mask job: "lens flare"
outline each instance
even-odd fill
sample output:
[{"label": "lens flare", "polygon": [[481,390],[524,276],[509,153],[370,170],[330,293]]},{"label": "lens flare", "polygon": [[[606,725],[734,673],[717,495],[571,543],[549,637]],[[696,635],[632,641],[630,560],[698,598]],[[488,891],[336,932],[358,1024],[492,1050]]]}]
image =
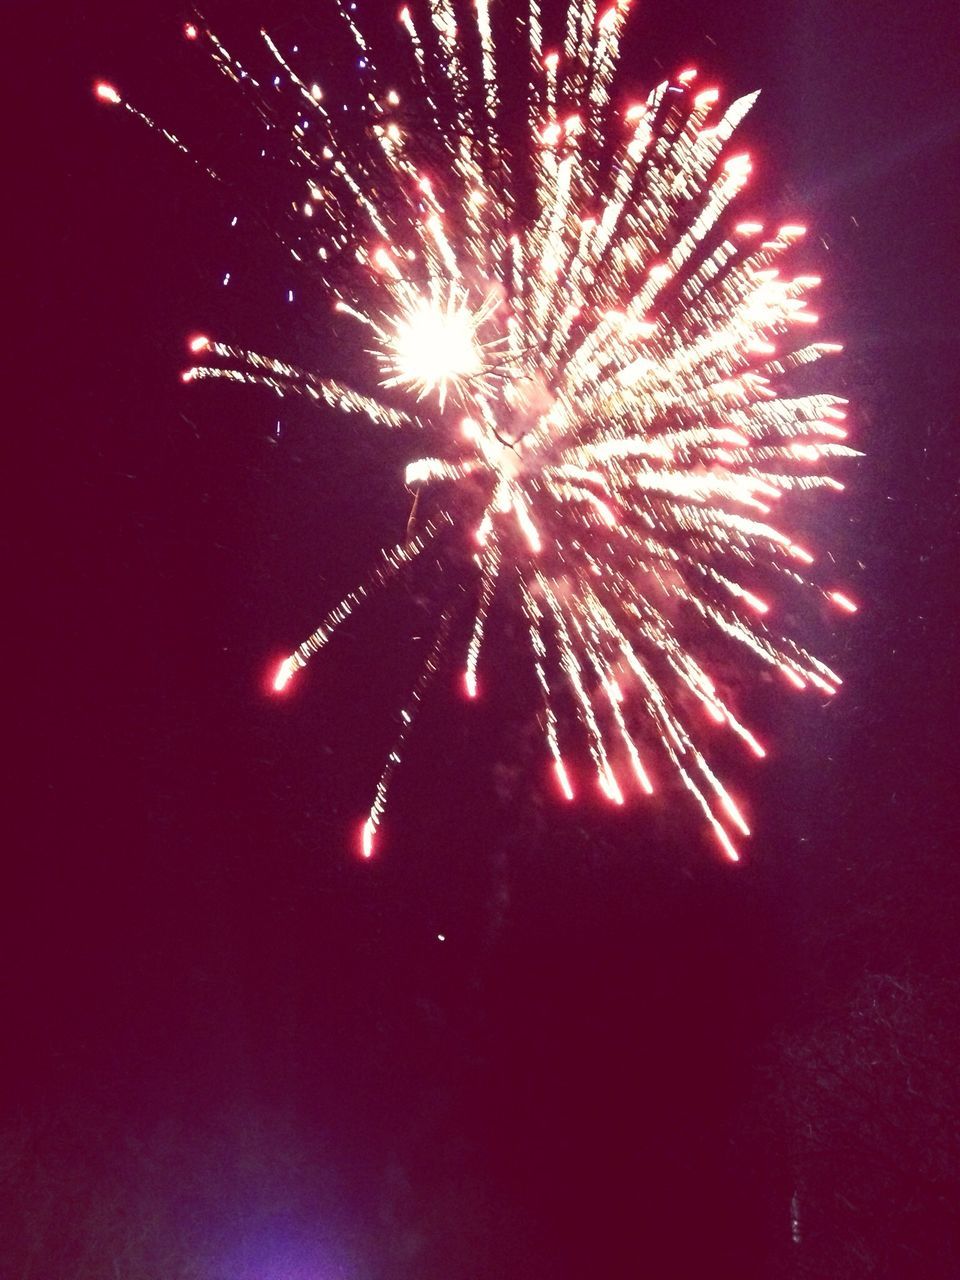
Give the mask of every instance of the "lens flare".
[{"label": "lens flare", "polygon": [[[483,699],[483,646],[495,600],[519,617],[531,660],[553,790],[569,800],[585,773],[614,806],[678,777],[728,859],[740,857],[731,833],[749,836],[749,823],[710,763],[721,733],[758,759],[767,751],[738,716],[734,689],[741,669],[766,670],[794,688],[833,695],[841,678],[780,627],[806,594],[855,613],[854,599],[806,576],[814,557],[787,530],[800,499],[843,487],[828,468],[850,456],[843,399],[826,392],[791,393],[795,372],[841,347],[798,335],[819,323],[807,300],[820,277],[787,269],[806,232],[798,222],[770,230],[733,212],[753,169],[750,155],[726,148],[757,94],[723,105],[717,87],[696,88],[693,67],[655,86],[645,99],[623,97],[616,76],[628,5],[570,0],[559,50],[544,50],[540,5],[477,0],[466,24],[451,0],[399,11],[394,50],[380,57],[347,0],[329,3],[355,46],[360,80],[345,102],[316,82],[296,48],[283,49],[265,32],[261,66],[241,64],[210,29],[189,24],[184,31],[250,105],[250,128],[264,126],[260,156],[273,155],[303,189],[276,213],[275,234],[302,274],[302,288],[286,290],[289,302],[314,289],[338,315],[339,347],[326,344],[327,358],[350,372],[349,381],[199,335],[189,340],[188,382],[220,379],[294,395],[419,440],[402,477],[415,495],[407,533],[276,670],[272,686],[280,693],[362,602],[417,562],[434,577],[438,624],[360,833],[360,854],[372,857],[391,780],[426,690],[452,647],[463,656],[459,684],[469,699]],[[188,150],[104,81],[94,93]],[[500,99],[503,85],[525,83],[525,129]]]}]

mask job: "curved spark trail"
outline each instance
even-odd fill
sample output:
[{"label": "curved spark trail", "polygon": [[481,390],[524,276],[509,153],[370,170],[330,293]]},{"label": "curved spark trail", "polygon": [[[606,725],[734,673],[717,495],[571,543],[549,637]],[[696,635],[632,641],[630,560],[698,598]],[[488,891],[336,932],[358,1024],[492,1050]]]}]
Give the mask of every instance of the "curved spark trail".
[{"label": "curved spark trail", "polygon": [[[785,273],[778,263],[804,234],[804,227],[737,220],[732,209],[750,174],[750,158],[726,147],[757,94],[721,107],[717,89],[698,89],[692,68],[657,86],[643,101],[623,103],[613,91],[627,4],[598,10],[596,0],[570,0],[557,50],[545,50],[539,0],[494,11],[489,0],[476,0],[473,22],[461,28],[450,0],[401,9],[392,66],[404,97],[376,61],[349,3],[330,12],[354,44],[361,72],[353,106],[364,126],[344,126],[338,109],[265,32],[270,73],[254,76],[199,21],[184,28],[250,100],[271,139],[289,122],[283,161],[302,193],[276,233],[309,279],[320,275],[335,308],[356,328],[356,352],[371,353],[364,387],[205,338],[193,339],[186,380],[220,378],[299,395],[430,442],[407,466],[405,481],[417,494],[407,536],[280,666],[273,687],[282,690],[367,595],[420,558],[463,583],[463,546],[471,547],[473,614],[463,654],[464,692],[477,696],[486,625],[495,593],[512,594],[525,618],[546,746],[561,795],[574,798],[572,775],[561,744],[579,734],[601,791],[617,805],[632,791],[649,796],[665,761],[690,794],[727,857],[738,858],[734,836],[749,834],[746,819],[702,750],[706,719],[725,728],[755,757],[766,752],[718,686],[717,663],[767,668],[793,686],[833,695],[841,678],[776,627],[778,589],[820,597],[845,613],[857,609],[847,593],[810,580],[811,555],[787,533],[780,514],[793,492],[842,487],[826,467],[848,456],[844,402],[831,394],[788,395],[791,373],[839,347],[799,337],[818,320],[806,301],[819,278]],[[449,602],[441,610],[434,645],[402,716],[401,739],[390,754],[362,829],[362,853],[370,857],[400,749],[428,683],[456,634]],[[526,128],[503,106],[502,88],[521,68],[526,87]],[[102,82],[95,93],[186,147]]]}]

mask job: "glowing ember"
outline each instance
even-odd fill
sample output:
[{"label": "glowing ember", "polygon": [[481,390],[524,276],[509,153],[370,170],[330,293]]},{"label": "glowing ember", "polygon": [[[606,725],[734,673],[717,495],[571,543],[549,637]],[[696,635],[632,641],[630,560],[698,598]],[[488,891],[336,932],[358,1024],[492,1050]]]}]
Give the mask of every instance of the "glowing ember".
[{"label": "glowing ember", "polygon": [[[529,116],[525,154],[503,141],[499,87],[517,53],[494,43],[489,0],[476,0],[473,33],[458,28],[452,0],[429,0],[430,35],[423,39],[410,8],[398,14],[406,65],[414,114],[376,68],[350,3],[337,10],[355,43],[365,80],[349,110],[365,124],[341,135],[339,109],[265,34],[272,70],[261,78],[241,66],[211,31],[189,24],[184,31],[252,103],[274,138],[279,118],[295,118],[286,158],[302,176],[298,232],[283,239],[308,284],[319,277],[358,340],[343,363],[354,370],[373,351],[357,387],[201,336],[191,340],[188,380],[219,378],[295,394],[430,441],[407,465],[405,480],[417,492],[407,536],[278,668],[273,687],[280,692],[366,597],[420,558],[450,578],[435,636],[359,835],[362,856],[371,857],[391,778],[420,703],[452,634],[465,636],[463,688],[474,699],[487,618],[499,587],[522,612],[542,703],[541,722],[559,793],[574,798],[560,739],[577,728],[600,790],[615,805],[626,800],[620,779],[646,795],[654,791],[644,756],[669,762],[728,858],[739,858],[729,831],[749,835],[748,824],[701,749],[702,734],[731,733],[757,758],[766,750],[738,718],[725,686],[740,659],[779,674],[793,686],[831,695],[841,682],[827,666],[774,628],[781,591],[818,593],[848,613],[857,609],[848,595],[815,587],[803,574],[814,558],[783,531],[784,498],[840,485],[825,468],[850,455],[841,399],[828,394],[788,395],[789,374],[840,347],[793,336],[818,320],[805,301],[819,277],[785,274],[778,263],[805,234],[798,223],[767,233],[759,222],[734,220],[731,208],[751,173],[750,157],[724,150],[757,95],[720,107],[716,88],[694,90],[694,68],[656,86],[643,102],[615,104],[613,90],[627,5],[598,10],[595,0],[570,0],[563,54],[543,51],[539,0],[525,6]],[[117,90],[99,82],[96,96],[118,105]],[[464,627],[451,627],[462,600],[472,612]],[[125,110],[156,130],[154,121],[124,101]]]}]

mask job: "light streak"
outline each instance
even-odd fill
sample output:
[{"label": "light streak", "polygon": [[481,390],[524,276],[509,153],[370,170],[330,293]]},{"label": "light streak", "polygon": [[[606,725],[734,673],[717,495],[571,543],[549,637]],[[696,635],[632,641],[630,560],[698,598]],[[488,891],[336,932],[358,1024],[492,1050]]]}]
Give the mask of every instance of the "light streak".
[{"label": "light streak", "polygon": [[[826,467],[848,456],[845,401],[828,394],[789,395],[789,372],[841,349],[838,343],[794,341],[797,328],[819,322],[806,303],[820,276],[785,270],[807,228],[788,222],[773,232],[732,212],[752,169],[749,155],[724,150],[757,94],[721,108],[718,88],[696,89],[690,67],[628,107],[615,99],[617,61],[628,6],[569,0],[561,51],[544,52],[539,0],[522,7],[530,37],[525,48],[496,46],[495,0],[429,0],[419,30],[408,8],[399,11],[400,41],[413,73],[405,95],[382,81],[349,0],[329,0],[354,42],[362,79],[351,102],[334,102],[266,32],[264,70],[244,67],[208,28],[188,23],[183,32],[251,104],[271,138],[291,118],[285,159],[303,185],[276,237],[297,264],[311,264],[291,304],[320,280],[330,307],[344,318],[341,357],[357,386],[200,335],[190,338],[185,382],[218,379],[298,395],[385,429],[428,435],[430,451],[409,457],[404,478],[416,495],[407,535],[275,670],[272,688],[281,693],[367,596],[419,559],[436,575],[439,625],[359,833],[361,856],[372,857],[390,782],[425,691],[457,636],[464,691],[473,699],[493,595],[512,596],[526,631],[541,699],[540,724],[560,795],[573,800],[565,739],[579,735],[602,793],[612,802],[654,791],[639,748],[668,761],[728,858],[738,860],[729,830],[750,834],[743,815],[707,759],[703,736],[729,732],[756,759],[767,751],[738,716],[729,690],[741,668],[768,667],[798,689],[834,694],[840,677],[775,627],[779,590],[818,595],[850,614],[856,602],[805,577],[815,558],[786,531],[793,504],[816,489],[842,489]],[[506,145],[500,83],[517,73],[528,85],[527,146]],[[99,80],[93,92],[188,152],[180,140]],[[364,140],[334,124],[346,108],[364,121]],[[470,614],[467,626],[455,622],[462,601]],[[474,31],[457,28],[470,8]]]},{"label": "light streak", "polygon": [[833,591],[829,593],[829,598],[840,608],[849,613],[855,613],[859,610],[857,604],[844,594],[838,591]]}]

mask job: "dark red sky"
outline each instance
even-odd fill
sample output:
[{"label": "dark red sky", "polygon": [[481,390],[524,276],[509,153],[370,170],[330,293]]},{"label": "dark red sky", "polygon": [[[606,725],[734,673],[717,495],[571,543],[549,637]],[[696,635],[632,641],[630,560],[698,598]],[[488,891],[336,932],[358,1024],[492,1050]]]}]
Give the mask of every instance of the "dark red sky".
[{"label": "dark red sky", "polygon": [[[293,406],[257,394],[179,384],[186,334],[205,330],[304,361],[325,333],[326,299],[298,280],[252,215],[228,231],[239,193],[218,190],[157,139],[92,102],[90,83],[104,75],[159,119],[235,154],[249,125],[178,34],[186,13],[173,5],[95,2],[67,15],[31,11],[15,44],[26,72],[13,144],[26,178],[7,187],[7,205],[27,219],[11,241],[16,364],[8,383],[15,544],[10,759],[15,822],[2,901],[5,1116],[106,1115],[148,1140],[159,1122],[198,1128],[222,1115],[282,1116],[314,1159],[306,1180],[333,1186],[323,1232],[305,1211],[290,1239],[330,1241],[329,1275],[578,1277],[769,1276],[788,1221],[790,1110],[775,1110],[768,1073],[779,1043],[846,999],[866,974],[926,974],[934,987],[956,962],[959,398],[957,21],[950,5],[832,0],[644,3],[634,15],[626,75],[640,87],[693,62],[733,94],[763,88],[745,131],[759,168],[752,209],[809,221],[808,260],[825,278],[823,312],[848,349],[824,378],[853,401],[856,441],[868,450],[841,498],[815,507],[816,532],[863,611],[826,636],[824,657],[844,671],[846,688],[828,709],[768,690],[755,705],[777,748],[747,782],[756,833],[744,867],[723,866],[675,796],[650,811],[557,810],[545,792],[527,709],[513,696],[508,643],[494,650],[505,676],[485,707],[468,710],[440,684],[396,782],[380,861],[360,866],[353,845],[392,727],[425,602],[403,592],[378,602],[281,703],[264,695],[264,674],[404,526],[403,449]],[[258,23],[325,54],[321,4],[242,2],[207,15],[253,57]],[[274,1265],[266,1237],[253,1249],[266,1276]],[[366,5],[376,28],[393,9]]]}]

